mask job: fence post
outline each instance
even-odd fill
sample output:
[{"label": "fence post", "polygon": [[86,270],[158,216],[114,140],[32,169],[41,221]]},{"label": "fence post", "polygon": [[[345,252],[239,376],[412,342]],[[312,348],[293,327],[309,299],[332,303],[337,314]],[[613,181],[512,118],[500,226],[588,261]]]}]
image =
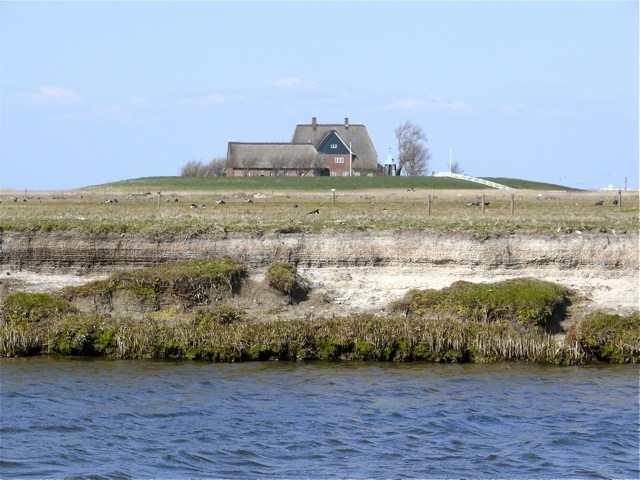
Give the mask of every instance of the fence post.
[{"label": "fence post", "polygon": [[156,193],[158,194],[157,201],[157,206],[158,210],[160,209],[161,199],[161,193],[160,191]]},{"label": "fence post", "polygon": [[428,216],[431,216],[432,204],[432,197],[430,193],[429,193],[427,197],[427,210]]},{"label": "fence post", "polygon": [[335,206],[336,197],[336,193],[334,192],[336,192],[335,188],[333,188],[331,189],[332,195],[332,201]]},{"label": "fence post", "polygon": [[514,216],[515,214],[515,193],[511,193],[511,216]]},{"label": "fence post", "polygon": [[481,196],[481,212],[484,217],[485,214],[485,196],[484,192]]},{"label": "fence post", "polygon": [[620,190],[618,190],[618,208],[621,209],[622,207],[622,191]]}]

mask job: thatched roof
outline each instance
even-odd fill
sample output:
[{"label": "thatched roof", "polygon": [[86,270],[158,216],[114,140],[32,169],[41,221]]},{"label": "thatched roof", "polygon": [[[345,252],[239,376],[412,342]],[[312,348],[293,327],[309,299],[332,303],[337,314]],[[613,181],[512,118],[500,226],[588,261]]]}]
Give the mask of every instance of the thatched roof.
[{"label": "thatched roof", "polygon": [[361,124],[349,124],[348,126],[344,124],[316,124],[315,129],[312,124],[298,124],[295,129],[292,142],[296,144],[304,143],[313,145],[317,148],[323,139],[332,131],[336,131],[341,138],[348,144],[350,142],[353,153],[357,156],[357,162],[353,165],[359,170],[367,170],[376,171],[378,164],[378,156],[367,130],[366,126]]},{"label": "thatched roof", "polygon": [[261,143],[229,142],[227,158],[228,162],[228,167],[240,168],[268,169],[273,168],[313,168],[316,164],[318,155],[315,146],[307,143]]}]

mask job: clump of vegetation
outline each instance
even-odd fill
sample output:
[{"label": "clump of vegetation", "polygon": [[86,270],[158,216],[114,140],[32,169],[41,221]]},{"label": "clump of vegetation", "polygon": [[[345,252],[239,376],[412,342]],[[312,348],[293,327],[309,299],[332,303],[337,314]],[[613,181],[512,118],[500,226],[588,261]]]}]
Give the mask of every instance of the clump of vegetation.
[{"label": "clump of vegetation", "polygon": [[52,329],[48,332],[47,353],[57,353],[63,355],[87,356],[92,355],[110,355],[114,353],[115,347],[115,329],[111,326],[107,326],[108,318],[100,315],[72,314],[63,317],[53,325]]},{"label": "clump of vegetation", "polygon": [[296,303],[306,299],[310,289],[307,283],[297,272],[295,265],[283,262],[276,261],[271,264],[266,273],[266,278],[269,285],[276,290],[288,296],[291,303]]},{"label": "clump of vegetation", "polygon": [[195,313],[194,322],[197,327],[205,329],[209,327],[212,323],[219,325],[227,325],[244,321],[246,318],[246,313],[244,310],[225,304],[215,305],[197,310]]},{"label": "clump of vegetation", "polygon": [[221,300],[227,296],[239,292],[243,278],[246,276],[246,266],[229,258],[216,258],[214,259],[201,259],[172,262],[138,270],[115,273],[105,280],[97,280],[84,285],[65,289],[64,294],[67,298],[86,297],[96,297],[108,304],[116,292],[124,292],[132,295],[150,310],[160,310],[164,304],[178,304],[187,309]]},{"label": "clump of vegetation", "polygon": [[74,307],[66,300],[55,295],[47,293],[15,292],[7,296],[1,308],[1,315],[5,322],[16,323],[38,323],[46,321],[74,311]]},{"label": "clump of vegetation", "polygon": [[509,321],[524,326],[537,326],[552,330],[565,313],[566,308],[570,303],[571,292],[567,288],[555,283],[527,278],[523,279],[515,279],[492,283],[473,283],[461,281],[453,283],[450,287],[439,290],[430,289],[424,290],[411,290],[401,301],[394,303],[394,309],[415,316],[449,316],[467,321],[484,322]]},{"label": "clump of vegetation", "polygon": [[56,353],[66,355],[100,355],[124,359],[152,358],[195,359],[223,362],[255,360],[357,360],[457,362],[487,362],[517,360],[557,364],[573,364],[582,362],[587,358],[581,349],[557,343],[553,337],[540,329],[524,329],[502,322],[491,323],[459,320],[396,316],[386,318],[372,315],[357,315],[326,320],[253,322],[247,321],[219,321],[204,317],[194,325],[194,321],[184,321],[137,319],[121,319],[92,315],[69,315],[60,319],[48,331],[38,333],[35,329],[25,331],[9,324],[0,324],[0,356],[31,355],[41,353]]},{"label": "clump of vegetation", "polygon": [[189,161],[182,167],[180,173],[181,177],[214,177],[223,175],[226,165],[226,158],[215,158],[207,163],[200,161]]},{"label": "clump of vegetation", "polygon": [[635,313],[627,316],[602,312],[593,312],[585,317],[570,334],[588,354],[601,361],[613,363],[640,363],[640,313]]}]

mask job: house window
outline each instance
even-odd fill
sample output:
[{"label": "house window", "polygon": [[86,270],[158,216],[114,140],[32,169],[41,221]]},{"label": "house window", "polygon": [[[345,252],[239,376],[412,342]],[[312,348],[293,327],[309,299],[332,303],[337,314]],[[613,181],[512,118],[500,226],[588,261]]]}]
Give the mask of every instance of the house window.
[{"label": "house window", "polygon": [[330,144],[330,148],[333,149],[337,149],[338,145],[339,144]]},{"label": "house window", "polygon": [[335,157],[335,163],[338,164],[344,164],[344,157]]}]

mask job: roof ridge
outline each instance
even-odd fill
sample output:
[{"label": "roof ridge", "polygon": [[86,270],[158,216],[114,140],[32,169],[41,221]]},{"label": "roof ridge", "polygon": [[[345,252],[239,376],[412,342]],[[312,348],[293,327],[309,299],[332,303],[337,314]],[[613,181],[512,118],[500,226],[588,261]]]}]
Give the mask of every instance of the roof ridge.
[{"label": "roof ridge", "polygon": [[[361,123],[349,123],[349,125],[348,126],[343,123],[317,123],[316,126],[319,127],[342,127],[349,128],[355,126],[362,127],[366,127],[366,125]],[[299,123],[295,125],[298,126],[307,126],[311,127],[314,125],[310,123]]]},{"label": "roof ridge", "polygon": [[227,143],[232,144],[257,145],[309,145],[313,146],[313,144],[309,142],[252,142],[234,141],[230,141]]}]

